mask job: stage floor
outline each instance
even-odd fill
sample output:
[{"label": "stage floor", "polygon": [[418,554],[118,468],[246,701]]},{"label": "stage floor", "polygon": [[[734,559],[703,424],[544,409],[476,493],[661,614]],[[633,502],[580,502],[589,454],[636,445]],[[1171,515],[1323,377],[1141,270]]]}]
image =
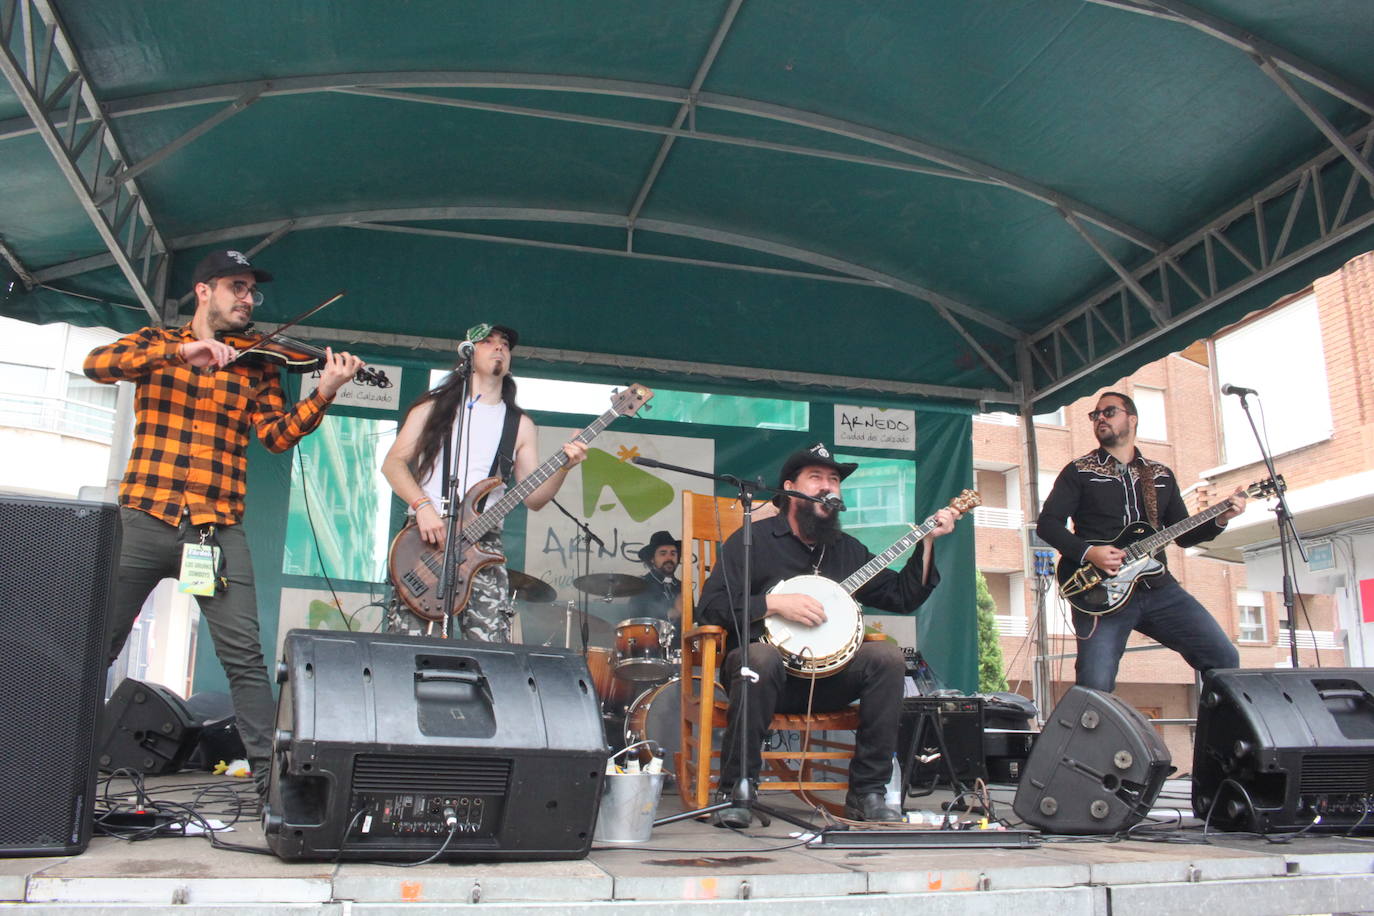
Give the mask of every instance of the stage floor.
[{"label": "stage floor", "polygon": [[[476,864],[432,864],[406,869],[378,865],[284,862],[273,856],[218,849],[201,837],[161,837],[134,842],[101,836],[79,857],[0,859],[0,905],[30,913],[226,912],[421,913],[476,902],[508,911],[590,910],[614,906],[617,912],[678,913],[710,900],[732,911],[794,913],[799,906],[822,907],[827,916],[920,909],[922,914],[1053,914],[1057,916],[1197,912],[1219,914],[1374,913],[1374,840],[1307,835],[1282,844],[1236,834],[1202,835],[1202,826],[1188,815],[1186,782],[1171,781],[1155,807],[1162,825],[1137,828],[1131,838],[1038,838],[1030,848],[817,849],[803,846],[785,821],[737,832],[690,820],[656,828],[647,843],[631,848],[596,846],[586,859],[571,861]],[[151,799],[186,803],[195,798],[210,816],[226,817],[236,796],[252,797],[246,781],[180,774],[148,781]],[[257,819],[244,819],[222,840],[267,850]],[[999,812],[1010,818],[1013,787],[993,787]],[[768,802],[806,814],[794,796],[768,794]],[[947,794],[909,800],[906,807],[933,810]],[[662,797],[659,816],[682,810],[675,793]],[[1184,818],[1180,827],[1170,805]]]}]

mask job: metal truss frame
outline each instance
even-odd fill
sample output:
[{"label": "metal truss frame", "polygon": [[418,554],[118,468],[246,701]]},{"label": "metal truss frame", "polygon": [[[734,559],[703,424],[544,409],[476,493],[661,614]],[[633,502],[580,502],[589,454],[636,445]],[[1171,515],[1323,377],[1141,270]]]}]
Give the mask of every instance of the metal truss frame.
[{"label": "metal truss frame", "polygon": [[1022,345],[1027,353],[1025,383],[1032,400],[1041,399],[1069,385],[1108,362],[1141,347],[1341,241],[1374,226],[1374,188],[1364,169],[1353,168],[1344,150],[1354,150],[1367,167],[1374,144],[1374,120],[1346,138],[1205,225],[1034,334]]},{"label": "metal truss frame", "polygon": [[56,163],[141,305],[157,323],[162,321],[170,254],[152,219],[134,175],[127,172],[126,159],[86,75],[51,0],[0,0],[0,68]]}]

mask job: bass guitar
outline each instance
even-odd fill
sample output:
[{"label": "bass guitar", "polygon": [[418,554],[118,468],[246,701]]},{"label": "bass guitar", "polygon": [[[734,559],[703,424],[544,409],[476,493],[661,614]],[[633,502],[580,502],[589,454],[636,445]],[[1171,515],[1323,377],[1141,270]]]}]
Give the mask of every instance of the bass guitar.
[{"label": "bass guitar", "polygon": [[[1214,519],[1232,507],[1228,500],[1223,501],[1164,529],[1158,531],[1147,522],[1139,521],[1127,526],[1112,540],[1087,541],[1090,546],[1107,545],[1123,550],[1127,555],[1117,573],[1112,576],[1089,562],[1079,566],[1062,556],[1056,568],[1060,595],[1077,610],[1095,616],[1110,614],[1125,605],[1142,579],[1160,574],[1166,569],[1158,556],[1165,547],[1184,534]],[[1269,497],[1285,490],[1287,486],[1281,474],[1275,479],[1268,479],[1250,485],[1244,492],[1248,498]]]},{"label": "bass guitar", "polygon": [[[803,594],[815,598],[823,605],[826,621],[811,627],[775,615],[764,618],[764,640],[778,649],[782,656],[784,667],[793,675],[816,678],[829,676],[843,669],[852,659],[863,639],[864,629],[860,607],[851,596],[900,555],[930,534],[939,525],[933,515],[838,584],[821,575],[802,575],[783,580],[769,590],[769,594]],[[961,514],[981,505],[981,498],[976,491],[965,489],[948,506]]]},{"label": "bass guitar", "polygon": [[[457,524],[464,550],[454,567],[455,579],[448,608],[444,607],[436,592],[445,552],[443,547],[424,543],[414,519],[407,523],[395,537],[389,549],[388,568],[390,579],[401,602],[416,615],[430,621],[441,621],[445,614],[456,614],[466,606],[470,598],[474,576],[485,567],[506,560],[501,553],[480,548],[478,541],[497,526],[506,515],[567,463],[566,455],[560,450],[526,478],[508,489],[497,501],[479,513],[476,508],[485,496],[501,484],[500,477],[489,477],[473,485],[460,502]],[[634,416],[653,396],[653,391],[641,385],[633,384],[612,396],[610,409],[574,438],[588,444],[619,416]]]}]

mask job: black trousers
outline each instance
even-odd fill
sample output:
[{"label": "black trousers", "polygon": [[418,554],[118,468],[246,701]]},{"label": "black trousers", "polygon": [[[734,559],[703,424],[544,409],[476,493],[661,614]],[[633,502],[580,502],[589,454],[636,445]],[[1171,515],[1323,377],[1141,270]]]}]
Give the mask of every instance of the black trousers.
[{"label": "black trousers", "polygon": [[[888,641],[863,641],[850,663],[837,674],[816,680],[812,709],[818,712],[841,710],[858,698],[860,722],[856,738],[856,750],[849,769],[850,792],[883,792],[890,777],[901,718],[905,661],[898,645]],[[746,774],[756,780],[761,768],[762,741],[774,713],[805,713],[812,681],[788,674],[777,649],[763,642],[749,644],[749,665],[759,676],[758,682],[749,685],[748,722],[740,714],[741,679],[739,675],[742,653],[738,648],[728,653],[721,672],[729,694],[728,723],[721,749],[721,791],[729,792],[741,776],[739,735],[744,730],[747,756]]]}]

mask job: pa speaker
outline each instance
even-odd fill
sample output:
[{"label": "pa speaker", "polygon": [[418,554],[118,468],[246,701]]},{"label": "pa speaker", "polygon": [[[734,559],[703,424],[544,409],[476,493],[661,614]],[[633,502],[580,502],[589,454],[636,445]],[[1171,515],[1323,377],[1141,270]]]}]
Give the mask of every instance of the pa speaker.
[{"label": "pa speaker", "polygon": [[1133,826],[1148,813],[1172,767],[1169,751],[1147,719],[1139,712],[1114,695],[1076,685],[1069,690],[1050,715],[1027,760],[1014,801],[1014,810],[1023,821],[1048,832],[1073,835],[1112,834]]},{"label": "pa speaker", "polygon": [[581,859],[590,849],[607,759],[598,699],[584,658],[566,650],[391,635],[294,630],[287,634],[278,679],[282,683],[264,827],[269,846],[282,859],[419,860],[437,854],[437,860]]},{"label": "pa speaker", "polygon": [[1192,801],[1196,815],[1221,828],[1263,833],[1298,830],[1372,833],[1374,824],[1374,669],[1327,669],[1212,670],[1202,690],[1194,752]]},{"label": "pa speaker", "polygon": [[98,768],[108,772],[122,769],[140,772],[144,775],[163,775],[179,771],[196,746],[201,729],[183,700],[164,686],[126,678],[106,703],[100,729],[97,756]]},{"label": "pa speaker", "polygon": [[90,841],[95,780],[94,747],[106,665],[107,622],[121,540],[116,506],[102,503],[2,495],[0,503],[0,703],[0,856],[69,854],[83,851]]}]

